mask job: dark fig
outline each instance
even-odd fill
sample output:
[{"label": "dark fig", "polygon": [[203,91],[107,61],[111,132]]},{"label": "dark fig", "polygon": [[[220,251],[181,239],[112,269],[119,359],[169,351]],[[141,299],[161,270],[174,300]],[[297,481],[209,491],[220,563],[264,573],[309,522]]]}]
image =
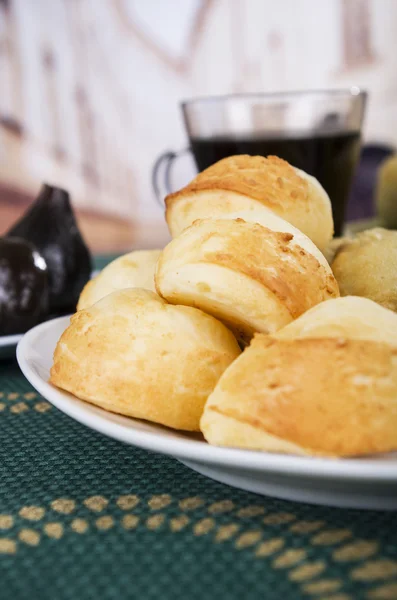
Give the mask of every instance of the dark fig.
[{"label": "dark fig", "polygon": [[48,311],[49,292],[46,262],[33,244],[21,239],[9,237],[0,239],[0,335],[7,335],[23,333],[45,318]]},{"label": "dark fig", "polygon": [[74,312],[80,293],[90,277],[91,271],[91,259],[89,251],[79,231],[72,208],[68,192],[62,189],[44,184],[37,199],[21,219],[11,229],[7,235],[20,237],[33,243],[44,257],[48,267],[50,312],[58,313]]}]

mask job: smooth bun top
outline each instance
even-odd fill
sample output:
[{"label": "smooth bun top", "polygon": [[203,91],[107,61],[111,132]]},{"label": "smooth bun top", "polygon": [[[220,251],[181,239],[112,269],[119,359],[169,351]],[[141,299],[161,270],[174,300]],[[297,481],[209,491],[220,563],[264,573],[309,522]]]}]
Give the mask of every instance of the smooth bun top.
[{"label": "smooth bun top", "polygon": [[397,315],[393,312],[368,299],[354,296],[347,296],[320,303],[303,314],[297,319],[273,335],[279,339],[310,338],[341,338],[382,342],[397,346]]},{"label": "smooth bun top", "polygon": [[119,289],[132,288],[134,287],[147,289],[154,292],[155,291],[154,278],[155,267],[161,250],[143,250],[131,252],[120,257],[110,263],[95,277],[88,282],[81,293],[76,310],[81,310],[87,308],[101,299],[105,296]]},{"label": "smooth bun top", "polygon": [[86,310],[79,311],[71,319],[71,324],[63,333],[56,347],[50,381],[55,385],[108,410],[131,416],[150,420],[181,429],[198,430],[200,417],[206,399],[224,370],[240,353],[238,345],[230,331],[214,318],[195,308],[170,305],[153,292],[136,288],[117,291],[107,296]]}]

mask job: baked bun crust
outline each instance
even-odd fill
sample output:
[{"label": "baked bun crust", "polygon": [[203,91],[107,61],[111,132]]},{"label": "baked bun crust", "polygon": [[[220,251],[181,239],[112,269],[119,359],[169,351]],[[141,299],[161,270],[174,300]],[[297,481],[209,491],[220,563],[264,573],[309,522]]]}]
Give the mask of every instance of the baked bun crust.
[{"label": "baked bun crust", "polygon": [[201,430],[210,444],[285,453],[331,456],[355,456],[397,450],[397,348],[384,343],[364,340],[332,338],[276,339],[258,333],[250,346],[225,372],[207,401],[201,421]]},{"label": "baked bun crust", "polygon": [[190,307],[169,305],[153,292],[141,289],[126,289],[110,294],[89,308],[78,312],[72,317],[70,325],[63,333],[56,347],[49,381],[54,385],[107,410],[125,415],[152,421],[174,428],[188,430],[199,430],[199,420],[206,400],[222,373],[241,352],[231,332],[217,320],[199,310]]},{"label": "baked bun crust", "polygon": [[366,298],[351,296],[346,296],[321,303],[312,308],[282,329],[273,335],[279,339],[316,338],[341,338],[382,342],[397,347],[397,314]]},{"label": "baked bun crust", "polygon": [[230,327],[240,341],[246,343],[255,332],[273,333],[316,304],[339,295],[338,287],[328,263],[311,241],[288,223],[267,210],[259,215],[253,212],[253,219],[262,223],[246,221],[247,213],[241,213],[245,218],[231,218],[198,220],[167,245],[158,261],[155,278],[157,292],[170,303],[195,306],[218,318]]},{"label": "baked bun crust", "polygon": [[341,296],[353,295],[366,297],[380,304],[384,307],[397,312],[397,231],[392,231],[380,228],[376,228],[360,233],[352,239],[344,242],[337,252],[332,264],[332,269],[340,287]]},{"label": "baked bun crust", "polygon": [[166,197],[166,219],[172,236],[175,237],[199,218],[216,218],[227,213],[245,210],[253,210],[260,211],[262,207],[266,207],[296,227],[309,237],[321,249],[326,249],[333,235],[333,222],[331,204],[327,194],[317,179],[292,166],[287,162],[275,156],[264,157],[258,156],[238,155],[226,158],[214,164],[202,172],[183,189]]},{"label": "baked bun crust", "polygon": [[155,291],[154,278],[155,267],[161,250],[144,250],[140,251],[136,251],[123,255],[110,263],[95,277],[88,282],[82,291],[78,303],[77,310],[81,310],[89,307],[107,295],[117,290],[136,287]]}]

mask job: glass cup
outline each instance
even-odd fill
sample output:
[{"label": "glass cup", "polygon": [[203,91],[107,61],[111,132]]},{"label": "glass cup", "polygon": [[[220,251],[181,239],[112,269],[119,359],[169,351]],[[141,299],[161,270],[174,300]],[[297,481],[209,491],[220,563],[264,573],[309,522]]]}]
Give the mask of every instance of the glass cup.
[{"label": "glass cup", "polygon": [[176,158],[185,152],[192,152],[198,171],[202,170],[225,157],[238,154],[263,155],[276,155],[317,178],[324,187],[331,199],[336,235],[341,235],[345,216],[345,210],[351,183],[360,152],[361,132],[365,109],[367,94],[356,87],[344,90],[328,90],[262,94],[243,94],[193,99],[181,104],[184,121],[189,140],[189,148],[179,152],[169,151],[160,156],[154,166],[152,176],[153,187],[157,198],[162,201],[161,187],[167,194],[172,192],[171,180],[172,166]]}]

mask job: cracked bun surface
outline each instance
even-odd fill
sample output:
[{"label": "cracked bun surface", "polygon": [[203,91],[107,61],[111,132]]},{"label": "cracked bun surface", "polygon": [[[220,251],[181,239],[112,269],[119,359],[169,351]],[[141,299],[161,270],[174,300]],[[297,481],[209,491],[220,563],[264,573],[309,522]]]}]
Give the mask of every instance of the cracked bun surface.
[{"label": "cracked bun surface", "polygon": [[210,444],[293,454],[343,457],[364,455],[397,450],[397,315],[367,299],[346,297],[325,302],[312,309],[273,336],[256,335],[250,346],[243,353],[224,373],[207,401],[201,421],[201,430]]},{"label": "cracked bun surface", "polygon": [[328,245],[333,235],[333,220],[330,199],[318,180],[277,157],[273,156],[268,157],[244,155],[236,155],[221,160],[198,174],[186,187],[166,197],[166,219],[172,236],[176,237],[197,219],[216,217],[232,212],[250,210],[259,211],[263,208],[269,209],[293,225],[305,234],[323,251]]},{"label": "cracked bun surface", "polygon": [[[339,295],[337,283],[325,258],[314,244],[303,234],[284,220],[268,212],[246,212],[230,215],[225,218],[198,220],[167,245],[160,256],[157,266],[155,278],[157,292],[170,303],[195,306],[223,321],[242,343],[248,343],[254,332],[273,333],[316,304]],[[244,219],[252,218],[252,222]]]}]

